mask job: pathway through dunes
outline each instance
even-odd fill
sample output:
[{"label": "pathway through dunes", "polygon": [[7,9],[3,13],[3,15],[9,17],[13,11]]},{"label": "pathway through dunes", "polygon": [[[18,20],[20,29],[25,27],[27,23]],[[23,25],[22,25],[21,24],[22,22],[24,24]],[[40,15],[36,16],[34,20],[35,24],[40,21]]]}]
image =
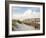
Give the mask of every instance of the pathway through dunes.
[{"label": "pathway through dunes", "polygon": [[23,31],[30,30],[34,30],[36,29],[32,26],[27,25],[25,24],[21,24],[17,23],[16,27],[14,27],[14,30],[17,31]]}]

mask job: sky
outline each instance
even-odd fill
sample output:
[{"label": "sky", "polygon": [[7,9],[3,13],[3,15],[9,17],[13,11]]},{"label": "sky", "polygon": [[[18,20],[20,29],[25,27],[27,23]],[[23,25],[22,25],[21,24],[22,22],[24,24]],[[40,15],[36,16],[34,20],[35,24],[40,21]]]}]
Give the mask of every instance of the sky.
[{"label": "sky", "polygon": [[39,19],[40,15],[40,8],[38,7],[12,7],[12,18],[15,19],[20,19],[21,20],[31,18],[37,18],[38,17]]},{"label": "sky", "polygon": [[29,9],[30,11],[31,9],[32,13],[36,12],[40,12],[40,8],[38,7],[12,7],[12,14],[22,14]]}]

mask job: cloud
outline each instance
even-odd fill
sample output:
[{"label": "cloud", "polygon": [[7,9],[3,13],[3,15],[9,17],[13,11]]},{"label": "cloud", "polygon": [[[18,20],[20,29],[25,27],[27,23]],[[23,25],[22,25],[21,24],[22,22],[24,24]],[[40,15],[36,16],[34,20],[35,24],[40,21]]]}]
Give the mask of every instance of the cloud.
[{"label": "cloud", "polygon": [[30,16],[32,14],[32,10],[29,9],[24,12],[24,16]]}]

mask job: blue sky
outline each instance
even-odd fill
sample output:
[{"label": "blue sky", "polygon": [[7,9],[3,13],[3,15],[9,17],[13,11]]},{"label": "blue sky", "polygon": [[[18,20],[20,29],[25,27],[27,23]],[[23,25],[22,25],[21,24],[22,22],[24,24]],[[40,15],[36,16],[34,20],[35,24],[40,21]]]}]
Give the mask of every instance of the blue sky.
[{"label": "blue sky", "polygon": [[31,13],[36,12],[40,12],[40,8],[38,7],[12,7],[12,13],[15,14],[22,14],[29,9],[33,12]]}]

